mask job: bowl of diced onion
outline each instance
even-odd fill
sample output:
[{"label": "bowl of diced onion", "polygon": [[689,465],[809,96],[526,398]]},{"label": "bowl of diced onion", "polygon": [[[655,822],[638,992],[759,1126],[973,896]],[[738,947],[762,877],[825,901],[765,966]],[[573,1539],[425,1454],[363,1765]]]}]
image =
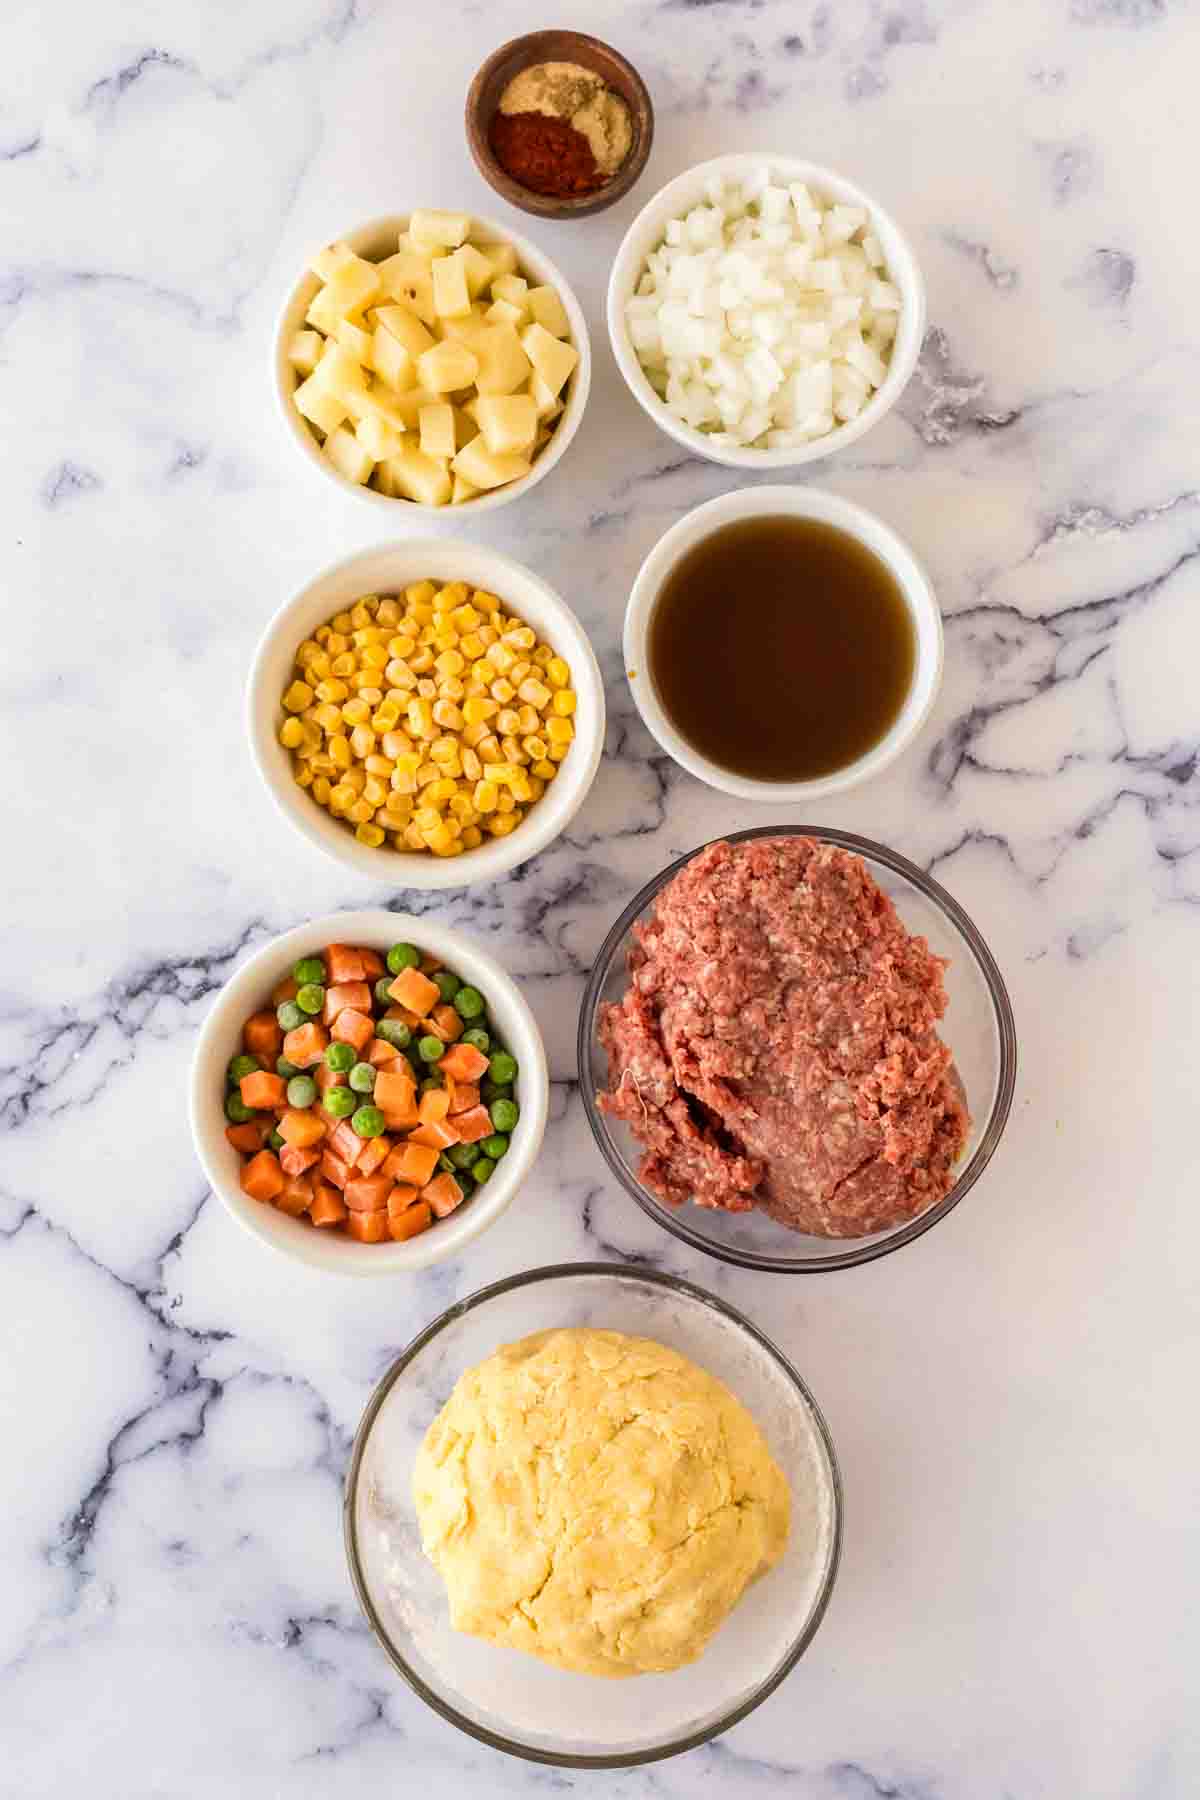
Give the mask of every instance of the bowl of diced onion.
[{"label": "bowl of diced onion", "polygon": [[616,361],[634,397],[652,419],[685,448],[729,467],[772,469],[807,463],[853,444],[894,406],[915,370],[925,329],[925,288],[913,250],[892,218],[856,185],[830,170],[800,159],[749,153],[719,157],[689,169],[662,188],[631,224],[614,261],[607,297],[608,328]]}]

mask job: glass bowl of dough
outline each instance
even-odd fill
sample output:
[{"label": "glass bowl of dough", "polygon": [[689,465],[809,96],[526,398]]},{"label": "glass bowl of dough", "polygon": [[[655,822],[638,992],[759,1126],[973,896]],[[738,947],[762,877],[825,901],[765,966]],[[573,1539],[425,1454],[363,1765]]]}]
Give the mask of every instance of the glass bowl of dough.
[{"label": "glass bowl of dough", "polygon": [[352,1579],[368,1622],[397,1672],[443,1718],[495,1749],[539,1763],[578,1768],[629,1767],[671,1756],[711,1740],[747,1715],[789,1675],[818,1628],[834,1583],[841,1540],[841,1482],[828,1428],[804,1382],[783,1354],[740,1313],[695,1285],[659,1272],[599,1263],[540,1268],[490,1285],[448,1309],[398,1356],[367,1405],[353,1448],[345,1493],[345,1537]]}]

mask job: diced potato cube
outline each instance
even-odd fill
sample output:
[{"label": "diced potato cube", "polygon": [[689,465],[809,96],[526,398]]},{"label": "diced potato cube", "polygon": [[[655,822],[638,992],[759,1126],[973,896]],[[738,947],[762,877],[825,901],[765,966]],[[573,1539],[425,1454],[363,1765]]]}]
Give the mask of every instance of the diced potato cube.
[{"label": "diced potato cube", "polygon": [[482,433],[456,454],[451,466],[455,475],[460,475],[480,490],[491,489],[515,480],[529,472],[531,465],[527,458],[516,454],[497,456],[488,451]]},{"label": "diced potato cube", "polygon": [[401,252],[408,252],[418,256],[428,263],[440,248],[415,239],[410,231],[405,230],[398,235],[397,246]]},{"label": "diced potato cube", "polygon": [[371,363],[372,333],[366,330],[347,319],[340,319],[334,333],[335,342],[352,356],[361,365],[368,368]]},{"label": "diced potato cube", "polygon": [[402,250],[377,265],[383,289],[389,300],[404,305],[426,325],[433,326],[436,318],[433,294],[433,283],[430,263],[415,252]]},{"label": "diced potato cube", "polygon": [[498,299],[491,304],[484,316],[489,324],[507,324],[514,327],[520,326],[527,316],[521,308],[504,299]]},{"label": "diced potato cube", "polygon": [[491,284],[491,292],[493,299],[502,299],[518,307],[524,315],[528,313],[526,298],[529,288],[528,282],[522,277],[514,273],[503,273],[495,276]]},{"label": "diced potato cube", "polygon": [[313,305],[320,303],[324,315],[332,314],[335,324],[337,319],[351,317],[376,301],[382,293],[382,285],[375,265],[356,256],[350,260],[342,262],[334,269]]},{"label": "diced potato cube", "polygon": [[414,444],[405,443],[398,454],[384,465],[396,494],[416,502],[431,506],[439,506],[448,503],[452,489],[451,479],[445,464],[426,455]]},{"label": "diced potato cube", "polygon": [[[480,393],[509,394],[523,385],[530,372],[530,361],[514,328],[503,324],[486,326],[473,341],[472,346],[478,359],[478,372],[474,379]],[[556,345],[558,341],[545,334],[549,343]],[[539,330],[538,326],[529,326],[528,332]]]},{"label": "diced potato cube", "polygon": [[324,433],[330,433],[339,427],[347,416],[347,410],[342,400],[331,392],[313,376],[296,388],[293,398],[298,412]]},{"label": "diced potato cube", "polygon": [[475,497],[481,491],[457,471],[454,475],[451,500],[453,504],[461,504]]},{"label": "diced potato cube", "polygon": [[578,354],[573,346],[554,337],[541,324],[534,322],[522,333],[520,342],[525,354],[549,390],[557,396],[578,363]]},{"label": "diced potato cube", "polygon": [[563,403],[535,370],[531,379],[530,390],[536,406],[539,419],[545,421],[555,418],[563,409]]},{"label": "diced potato cube", "polygon": [[288,352],[288,358],[290,365],[304,375],[311,375],[323,351],[324,341],[320,333],[314,330],[304,330],[295,332],[290,342]]},{"label": "diced potato cube", "polygon": [[480,253],[486,257],[492,267],[492,279],[499,275],[518,272],[518,259],[516,249],[510,242],[493,242],[479,243]]},{"label": "diced potato cube", "polygon": [[376,313],[377,325],[385,329],[407,350],[414,360],[431,347],[435,340],[420,319],[408,307],[398,304],[378,306]]},{"label": "diced potato cube", "polygon": [[489,258],[474,245],[469,243],[463,243],[456,253],[462,262],[470,297],[474,301],[488,287],[496,272]]},{"label": "diced potato cube", "polygon": [[444,396],[419,386],[415,386],[392,397],[395,410],[410,431],[419,431],[419,414],[422,407],[440,402]]},{"label": "diced potato cube", "polygon": [[349,351],[332,340],[326,347],[323,355],[311,379],[330,392],[336,394],[350,411],[349,393],[365,391],[367,376],[361,364]]},{"label": "diced potato cube", "polygon": [[444,318],[439,322],[443,338],[466,343],[473,346],[474,340],[482,330],[487,329],[486,308],[483,302],[472,302],[469,312],[461,316]]},{"label": "diced potato cube", "polygon": [[402,433],[377,413],[370,413],[357,423],[355,434],[356,439],[374,462],[381,462],[399,453],[402,446]]},{"label": "diced potato cube", "polygon": [[337,241],[323,248],[310,260],[309,267],[320,279],[322,283],[327,282],[336,269],[343,264],[355,260],[355,254],[347,244],[341,241]]},{"label": "diced potato cube", "polygon": [[450,392],[470,386],[476,379],[480,366],[475,352],[464,344],[447,340],[436,344],[417,358],[417,375],[422,385],[438,393]]},{"label": "diced potato cube", "polygon": [[377,326],[372,337],[371,365],[378,376],[391,388],[399,392],[412,386],[415,381],[415,362],[409,351],[383,326]]},{"label": "diced potato cube", "polygon": [[369,480],[374,467],[374,461],[354,435],[344,427],[340,427],[327,436],[324,447],[325,453],[338,471],[353,483],[365,485]]},{"label": "diced potato cube", "polygon": [[456,447],[455,440],[454,409],[447,403],[439,402],[424,406],[419,411],[420,450],[427,456],[451,458],[455,453]]},{"label": "diced potato cube", "polygon": [[452,249],[462,244],[466,238],[470,223],[469,217],[465,214],[434,210],[417,210],[410,217],[408,231],[415,242]]},{"label": "diced potato cube", "polygon": [[525,451],[533,444],[537,432],[538,418],[535,403],[531,395],[480,395],[476,417],[488,451],[496,456]]},{"label": "diced potato cube", "polygon": [[466,412],[465,408],[454,406],[452,410],[454,416],[455,438],[455,450],[460,449],[478,435],[479,427],[475,416]]},{"label": "diced potato cube", "polygon": [[377,386],[357,397],[359,403],[350,405],[351,416],[358,418],[372,417],[378,419],[399,434],[416,426],[416,411],[410,415],[404,403],[408,396],[395,394]]},{"label": "diced potato cube", "polygon": [[457,251],[453,255],[436,258],[431,265],[434,303],[439,318],[461,317],[470,314],[471,302],[464,265]]},{"label": "diced potato cube", "polygon": [[557,291],[548,285],[529,288],[526,301],[533,320],[541,325],[556,338],[567,338],[570,334],[569,320]]}]

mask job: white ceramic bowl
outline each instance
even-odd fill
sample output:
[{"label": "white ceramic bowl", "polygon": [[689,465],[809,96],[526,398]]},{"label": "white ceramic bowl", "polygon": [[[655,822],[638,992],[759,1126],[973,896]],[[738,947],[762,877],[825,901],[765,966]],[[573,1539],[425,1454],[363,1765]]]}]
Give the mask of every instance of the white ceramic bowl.
[{"label": "white ceramic bowl", "polygon": [[[304,327],[305,314],[321,284],[318,277],[309,270],[290,291],[280,315],[274,343],[273,381],[286,431],[311,465],[339,487],[376,506],[446,517],[497,509],[521,497],[545,477],[565,453],[580,424],[587,401],[591,374],[590,344],[583,311],[558,267],[528,239],[487,219],[472,214],[471,238],[479,243],[508,242],[516,249],[522,273],[535,285],[549,284],[556,289],[568,316],[572,342],[580,358],[566,386],[563,407],[552,436],[525,477],[455,506],[435,507],[392,497],[347,479],[327,460],[317,439],[291,400],[299,378],[288,361],[287,350],[293,334]],[[377,261],[396,252],[398,235],[407,228],[409,214],[381,216],[343,235],[343,240],[360,256]]]},{"label": "white ceramic bowl", "polygon": [[[494,550],[449,539],[413,539],[362,551],[326,569],[277,612],[256,651],[247,690],[247,726],[253,757],[271,795],[286,818],[308,841],[354,873],[414,890],[433,891],[489,881],[540,852],[564,829],[590,790],[604,745],[605,703],[602,678],[586,633],[563,599],[529,569]],[[321,624],[365,594],[394,592],[426,577],[441,583],[460,580],[495,593],[568,662],[577,699],[574,741],[555,778],[518,827],[506,838],[486,838],[482,846],[451,858],[365,846],[299,787],[292,776],[290,753],[278,742],[282,693],[290,681],[296,647]]]},{"label": "white ceramic bowl", "polygon": [[[712,461],[733,467],[760,470],[783,469],[815,461],[857,441],[894,406],[914,372],[924,336],[926,311],[924,283],[913,250],[897,224],[869,195],[838,173],[805,160],[763,152],[725,155],[690,168],[663,187],[638,214],[623,239],[612,268],[607,297],[608,328],[616,361],[633,395],[652,419],[685,448]],[[705,184],[714,174],[738,179],[765,165],[788,182],[801,181],[833,200],[866,208],[887,260],[887,275],[902,292],[902,308],[886,379],[856,418],[801,448],[777,450],[714,446],[710,436],[678,420],[656,393],[639,362],[628,333],[625,306],[640,280],[649,253],[663,241],[667,222],[705,200]]]},{"label": "white ceramic bowl", "polygon": [[[624,657],[635,702],[650,732],[675,761],[710,786],[743,799],[792,805],[842,791],[880,772],[908,746],[926,720],[940,686],[943,664],[942,618],[929,578],[909,547],[878,517],[839,496],[813,488],[769,485],[737,490],[695,508],[661,537],[643,563],[630,594],[624,624]],[[649,674],[648,633],[654,606],[667,576],[694,545],[723,526],[752,517],[782,515],[821,520],[847,531],[883,560],[899,584],[910,609],[916,640],[914,672],[908,695],[890,730],[866,754],[840,769],[811,780],[776,782],[743,777],[708,760],[678,733],[659,701]]]},{"label": "white ceramic bowl", "polygon": [[[542,1039],[532,1012],[508,974],[464,935],[430,921],[378,908],[318,918],[278,937],[247,960],[222,988],[203,1026],[193,1060],[190,1088],[190,1120],[198,1155],[213,1190],[238,1223],[276,1251],[317,1268],[344,1275],[378,1275],[414,1270],[454,1257],[506,1210],[537,1157],[547,1121],[549,1081]],[[502,1038],[520,1065],[515,1089],[521,1113],[508,1151],[485,1186],[423,1234],[404,1242],[364,1245],[339,1230],[319,1229],[248,1197],[240,1187],[241,1156],[226,1140],[223,1106],[228,1062],[242,1050],[241,1029],[247,1017],[269,1004],[269,994],[301,957],[318,953],[330,942],[361,944],[383,953],[397,942],[409,942],[432,954],[482,992]]]}]

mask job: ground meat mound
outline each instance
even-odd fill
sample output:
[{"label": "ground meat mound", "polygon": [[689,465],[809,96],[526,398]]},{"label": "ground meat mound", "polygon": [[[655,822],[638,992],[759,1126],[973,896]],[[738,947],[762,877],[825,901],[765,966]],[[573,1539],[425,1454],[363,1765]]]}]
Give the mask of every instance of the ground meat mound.
[{"label": "ground meat mound", "polygon": [[805,838],[782,837],[713,844],[691,860],[658,896],[651,919],[636,928],[628,988],[621,1002],[603,1009],[599,1030],[609,1061],[609,1087],[599,1105],[628,1124],[643,1148],[640,1179],[662,1201],[741,1211],[759,1207],[790,1229],[830,1237],[863,1236],[914,1217],[949,1191],[969,1123],[958,1078],[935,1027],[946,1007],[942,960],[910,933],[858,855]]}]

